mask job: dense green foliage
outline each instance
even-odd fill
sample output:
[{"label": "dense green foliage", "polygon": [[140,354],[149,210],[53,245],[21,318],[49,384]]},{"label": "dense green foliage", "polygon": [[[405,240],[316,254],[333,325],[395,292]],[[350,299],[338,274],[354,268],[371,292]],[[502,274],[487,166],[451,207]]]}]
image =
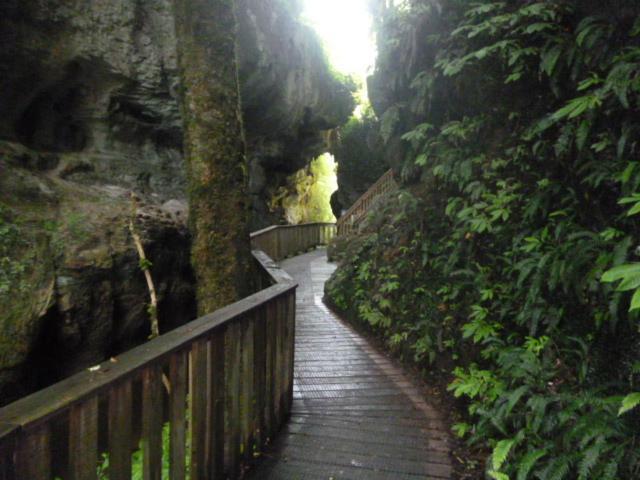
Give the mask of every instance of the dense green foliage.
[{"label": "dense green foliage", "polygon": [[[327,291],[337,305],[350,310],[415,361],[452,373],[449,390],[467,403],[467,419],[453,428],[471,444],[490,451],[485,470],[494,479],[631,479],[640,477],[640,408],[640,361],[639,308],[640,266],[634,260],[637,243],[640,182],[638,106],[640,98],[640,9],[634,2],[545,0],[539,2],[443,1],[438,8],[425,0],[383,10],[379,23],[381,41],[379,70],[399,73],[387,83],[394,86],[395,103],[385,105],[388,137],[402,135],[407,153],[401,170],[406,189],[370,219],[370,235],[355,241]],[[408,58],[404,49],[411,37],[420,34],[421,50]]]},{"label": "dense green foliage", "polygon": [[287,222],[291,224],[296,224],[316,222],[334,222],[335,218],[329,205],[331,196],[337,188],[336,175],[336,167],[333,157],[328,154],[324,154],[314,160],[307,166],[289,177],[287,186],[281,188],[271,201],[271,208],[275,209],[281,206],[284,210]]},{"label": "dense green foliage", "polygon": [[348,209],[388,169],[385,163],[384,156],[380,148],[379,122],[369,105],[362,107],[361,115],[355,115],[343,126],[338,129],[338,140],[332,150],[338,164],[338,183],[340,187],[332,200],[334,211],[338,214],[343,210]]}]

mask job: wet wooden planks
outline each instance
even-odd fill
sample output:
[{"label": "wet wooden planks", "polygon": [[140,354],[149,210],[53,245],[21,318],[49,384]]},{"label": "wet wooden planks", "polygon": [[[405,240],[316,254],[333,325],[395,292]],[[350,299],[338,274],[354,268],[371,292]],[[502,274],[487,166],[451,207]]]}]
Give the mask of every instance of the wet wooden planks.
[{"label": "wet wooden planks", "polygon": [[324,284],[335,268],[327,262],[325,250],[318,250],[282,262],[282,267],[291,274],[300,285],[297,294],[297,318],[293,409],[291,418],[272,447],[247,477],[252,480],[327,480],[331,479],[404,480],[428,479],[439,480],[451,478],[450,438],[440,415],[424,398],[402,371],[353,330],[339,320],[322,302]]}]

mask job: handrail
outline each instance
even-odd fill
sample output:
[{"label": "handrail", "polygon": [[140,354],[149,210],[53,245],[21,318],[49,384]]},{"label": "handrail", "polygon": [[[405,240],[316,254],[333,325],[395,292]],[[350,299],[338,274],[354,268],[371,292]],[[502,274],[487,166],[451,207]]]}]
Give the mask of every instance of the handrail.
[{"label": "handrail", "polygon": [[346,235],[357,229],[360,223],[380,197],[394,190],[398,187],[393,174],[393,170],[390,169],[377,180],[337,221],[337,235],[341,236]]},{"label": "handrail", "polygon": [[[109,480],[123,480],[131,477],[132,453],[140,440],[145,479],[160,479],[164,456],[170,459],[170,479],[185,479],[188,462],[192,478],[239,478],[242,464],[250,460],[255,448],[260,449],[277,431],[289,414],[292,407],[296,284],[267,254],[259,250],[261,242],[268,244],[276,234],[278,255],[293,254],[325,238],[332,226],[323,223],[291,227],[284,226],[253,233],[252,240],[253,254],[267,288],[178,328],[97,366],[82,372],[0,409],[0,480],[50,480],[55,476],[72,480],[98,479],[99,453],[109,453]],[[163,428],[169,428],[169,449],[163,447]]]},{"label": "handrail", "polygon": [[252,243],[256,247],[263,251],[269,256],[276,261],[280,261],[290,255],[305,251],[314,246],[321,245],[327,245],[336,232],[336,225],[333,223],[311,223],[300,225],[281,225],[269,227],[251,234]]}]

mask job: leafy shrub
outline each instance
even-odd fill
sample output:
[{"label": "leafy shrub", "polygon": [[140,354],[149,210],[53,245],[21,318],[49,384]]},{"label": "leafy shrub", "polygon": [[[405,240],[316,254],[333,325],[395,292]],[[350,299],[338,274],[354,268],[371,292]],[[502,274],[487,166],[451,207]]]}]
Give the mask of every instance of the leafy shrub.
[{"label": "leafy shrub", "polygon": [[[393,75],[383,83],[396,86],[394,109],[402,109],[411,120],[402,135],[406,152],[402,176],[409,181],[405,191],[372,216],[369,238],[342,263],[327,293],[386,338],[390,345],[427,367],[448,369],[452,377],[451,393],[467,402],[467,419],[454,427],[471,444],[492,452],[487,458],[486,473],[495,479],[631,479],[640,477],[638,383],[640,371],[638,307],[640,303],[638,264],[633,259],[638,231],[640,164],[637,160],[640,132],[637,116],[640,98],[640,6],[626,2],[575,2],[549,0],[535,2],[447,1],[436,9],[430,1],[411,1],[401,9],[388,8],[379,22],[382,43],[378,75]],[[426,29],[421,51],[406,55],[407,39]]]}]

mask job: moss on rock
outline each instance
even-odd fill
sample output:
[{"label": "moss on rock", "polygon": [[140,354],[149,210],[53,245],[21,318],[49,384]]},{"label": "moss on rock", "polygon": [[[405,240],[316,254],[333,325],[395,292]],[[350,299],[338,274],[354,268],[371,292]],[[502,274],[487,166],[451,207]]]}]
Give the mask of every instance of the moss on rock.
[{"label": "moss on rock", "polygon": [[239,299],[249,291],[250,253],[248,225],[247,169],[239,99],[239,90],[236,59],[236,23],[233,0],[175,0],[179,63],[182,82],[182,105],[185,124],[185,151],[187,166],[191,229],[193,233],[192,260],[196,275],[199,313],[207,313]]}]

